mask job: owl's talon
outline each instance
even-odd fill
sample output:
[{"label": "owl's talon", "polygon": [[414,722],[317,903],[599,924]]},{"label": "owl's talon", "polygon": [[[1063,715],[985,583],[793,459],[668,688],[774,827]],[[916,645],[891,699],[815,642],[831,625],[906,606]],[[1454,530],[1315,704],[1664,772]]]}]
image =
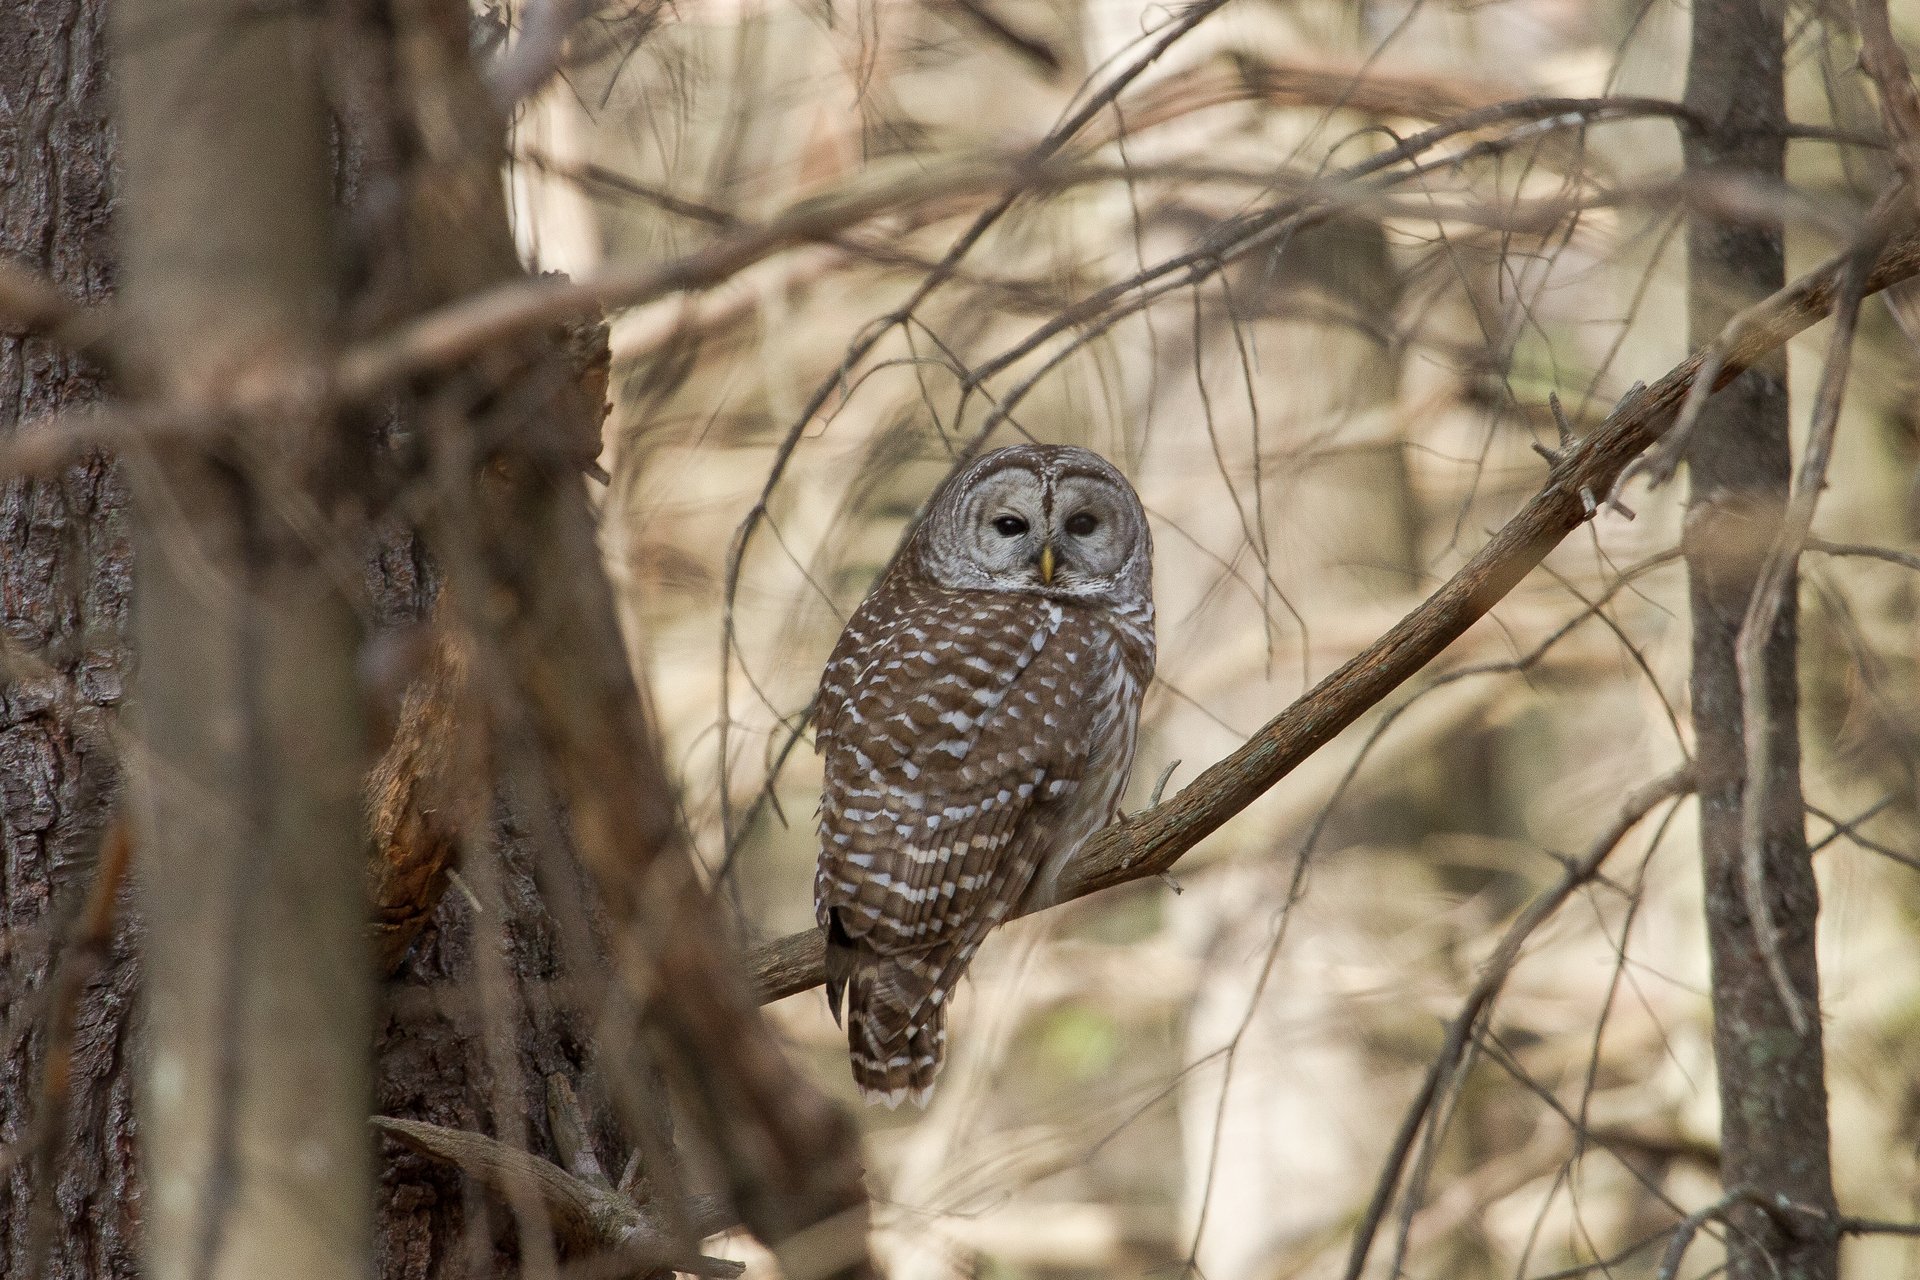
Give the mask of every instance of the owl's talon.
[{"label": "owl's talon", "polygon": [[1158,877],[1174,894],[1179,895],[1184,892],[1183,887],[1169,872],[1159,872]]}]

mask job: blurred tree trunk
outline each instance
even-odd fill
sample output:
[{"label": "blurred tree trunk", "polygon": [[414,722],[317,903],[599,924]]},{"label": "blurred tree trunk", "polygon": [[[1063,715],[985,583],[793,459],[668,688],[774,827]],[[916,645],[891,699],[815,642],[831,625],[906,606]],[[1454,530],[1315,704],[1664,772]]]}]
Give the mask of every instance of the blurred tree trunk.
[{"label": "blurred tree trunk", "polygon": [[137,1069],[146,1273],[158,1280],[238,1280],[271,1273],[297,1280],[342,1280],[362,1274],[372,1245],[371,1044],[374,983],[366,918],[363,782],[371,762],[360,678],[362,591],[340,572],[341,552],[366,540],[365,438],[322,396],[345,304],[318,20],[311,9],[260,13],[251,0],[116,0],[111,22],[122,184],[116,239],[121,251],[119,373],[128,400],[180,418],[187,432],[130,457],[136,509],[134,723],[142,751],[127,810],[135,835],[145,1023]]},{"label": "blurred tree trunk", "polygon": [[[125,1034],[135,975],[125,929],[80,965],[61,945],[87,889],[118,782],[106,732],[127,671],[124,632],[130,567],[126,490],[119,467],[95,453],[44,477],[0,477],[0,1035],[0,1275],[30,1277],[42,1260],[49,1280],[115,1280],[135,1274],[138,1217]],[[75,301],[102,302],[112,289],[112,247],[108,239],[115,149],[106,96],[103,6],[96,0],[10,0],[0,31],[0,255],[45,274]],[[105,393],[102,370],[46,341],[0,335],[0,436],[26,421],[92,405]],[[89,977],[82,1000],[58,1035],[52,1011],[57,964],[73,980]],[[50,1039],[58,1038],[66,1088],[51,1097],[45,1087]]]},{"label": "blurred tree trunk", "polygon": [[[1722,1132],[1721,1177],[1726,1191],[1803,1207],[1798,1214],[1735,1205],[1728,1214],[1729,1273],[1735,1280],[1831,1278],[1838,1268],[1814,934],[1819,904],[1805,833],[1801,787],[1796,652],[1797,580],[1789,579],[1777,623],[1765,643],[1764,707],[1743,707],[1736,653],[1741,626],[1788,497],[1792,467],[1785,349],[1758,363],[1708,402],[1687,450],[1691,489],[1685,529],[1693,629],[1692,710],[1698,750],[1700,809]],[[1686,135],[1686,164],[1693,181],[1727,170],[1774,182],[1784,180],[1784,4],[1778,0],[1698,0],[1694,7],[1687,101],[1700,125]],[[1689,224],[1690,345],[1705,347],[1737,311],[1783,286],[1783,238],[1777,227],[1733,226],[1699,215]],[[1742,805],[1749,784],[1765,787],[1765,847],[1757,850],[1780,960],[1807,1019],[1798,1028],[1768,966],[1763,923],[1751,917],[1743,870]],[[1744,732],[1755,715],[1771,737],[1770,776],[1746,780]]]},{"label": "blurred tree trunk", "polygon": [[[31,1277],[42,1254],[50,1280],[110,1280],[137,1275],[145,1194],[137,1170],[130,1010],[136,996],[138,924],[125,909],[104,955],[86,955],[73,936],[118,796],[119,778],[108,734],[128,671],[127,603],[134,558],[123,468],[97,453],[50,476],[0,479],[0,911],[0,1275]],[[502,808],[493,823],[500,909],[481,938],[465,898],[440,901],[404,969],[382,989],[374,1104],[378,1111],[488,1132],[502,1103],[524,1117],[532,1149],[551,1151],[540,1084],[552,1070],[578,1076],[589,1055],[572,1013],[545,996],[560,974],[554,925],[536,885],[528,827]],[[96,0],[30,0],[0,25],[0,252],[51,277],[75,300],[100,303],[112,293],[115,142],[105,80],[105,7]],[[458,1171],[390,1147],[381,1153],[375,1254],[378,1273],[393,1280],[497,1272],[512,1250],[498,1214]],[[369,324],[391,318],[406,279],[389,257],[405,250],[373,212],[397,167],[392,151],[349,129],[341,185],[356,247],[355,318]],[[0,336],[0,431],[103,399],[104,372],[47,341]],[[424,619],[434,588],[416,536],[392,527],[367,568],[375,626],[401,628]],[[513,989],[500,1013],[521,1088],[509,1096],[489,1071],[473,991],[476,949],[498,938]],[[349,74],[389,111],[384,67],[348,52]],[[65,1091],[47,1089],[48,1041],[62,1042]],[[88,979],[75,1001],[57,999],[53,988],[67,974]]]},{"label": "blurred tree trunk", "polygon": [[[420,929],[409,948],[382,932],[383,968],[395,967],[381,988],[373,1106],[375,1113],[523,1142],[534,1153],[554,1155],[543,1083],[555,1073],[577,1083],[590,1073],[590,984],[581,985],[582,956],[565,948],[549,895],[577,903],[591,892],[563,850],[548,849],[553,819],[529,809],[546,794],[538,784],[497,794],[481,779],[475,796],[435,795],[407,741],[430,748],[445,726],[415,719],[415,709],[443,718],[452,702],[427,689],[456,675],[440,665],[455,649],[416,643],[430,629],[441,583],[419,527],[405,515],[381,517],[368,568],[375,632],[373,670],[417,678],[400,715],[399,734],[375,777],[409,775],[421,789],[410,813],[385,813],[386,797],[376,799],[381,857],[388,839],[444,846],[406,852],[416,867],[404,916],[380,923]],[[466,56],[466,11],[460,4],[397,0],[329,0],[328,13],[340,192],[350,248],[351,326],[361,336],[392,325],[518,269],[505,221],[453,233],[448,221],[492,209],[486,194],[498,184],[496,114],[463,109],[451,94],[449,59]],[[507,1273],[518,1261],[511,1216],[460,1170],[383,1139],[377,1173],[375,1263],[384,1280]],[[394,397],[370,428],[381,442],[382,499],[398,510],[419,498],[392,488],[396,475],[418,467],[421,437],[432,414],[454,412],[417,389]],[[463,852],[486,860],[466,867],[477,897],[447,892],[440,871],[419,879],[418,864],[443,866]],[[455,769],[497,767],[479,723],[465,723]],[[619,1157],[604,1110],[595,1110],[590,1140],[618,1174]],[[598,436],[597,416],[554,413],[555,430]],[[579,399],[597,412],[600,400],[582,386]],[[413,660],[434,647],[423,671]],[[582,1087],[590,1107],[600,1091]]]}]

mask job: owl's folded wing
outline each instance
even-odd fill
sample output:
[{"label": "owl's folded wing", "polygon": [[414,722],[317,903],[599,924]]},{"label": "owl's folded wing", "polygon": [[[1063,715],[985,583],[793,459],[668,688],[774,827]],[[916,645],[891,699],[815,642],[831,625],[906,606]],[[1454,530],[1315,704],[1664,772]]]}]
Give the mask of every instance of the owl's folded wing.
[{"label": "owl's folded wing", "polygon": [[865,639],[863,668],[845,679],[830,726],[823,722],[820,739],[827,769],[820,816],[822,852],[815,896],[821,923],[883,954],[913,951],[984,933],[1012,912],[1042,861],[1068,834],[1062,824],[1081,779],[1096,718],[1096,701],[1082,692],[1106,684],[1105,667],[1119,660],[1116,646],[1084,617],[1038,597],[1013,595],[970,601],[952,611],[922,609],[886,635]]}]

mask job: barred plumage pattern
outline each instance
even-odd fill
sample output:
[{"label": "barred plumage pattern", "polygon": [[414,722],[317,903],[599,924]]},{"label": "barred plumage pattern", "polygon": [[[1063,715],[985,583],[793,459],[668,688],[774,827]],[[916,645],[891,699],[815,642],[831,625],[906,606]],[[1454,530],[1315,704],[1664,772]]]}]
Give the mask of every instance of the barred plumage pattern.
[{"label": "barred plumage pattern", "polygon": [[[816,714],[817,743],[825,758],[815,910],[829,941],[828,992],[837,1017],[843,992],[852,1071],[865,1097],[890,1104],[927,1101],[944,1052],[946,1002],[986,933],[1024,904],[1050,896],[1057,872],[1081,842],[1113,818],[1133,758],[1139,705],[1153,666],[1153,617],[1144,561],[1150,545],[1136,497],[1110,465],[1083,450],[1022,446],[988,455],[943,488],[909,545],[849,622],[823,674]],[[1116,527],[1092,545],[1050,551],[1045,581],[1009,567],[991,520],[1029,510],[1040,544],[1075,541],[1052,527],[1071,513],[1053,511],[1055,499],[1079,512],[1092,507]],[[965,502],[974,485],[1001,476],[985,505]],[[977,527],[986,528],[984,555],[970,555]]]}]

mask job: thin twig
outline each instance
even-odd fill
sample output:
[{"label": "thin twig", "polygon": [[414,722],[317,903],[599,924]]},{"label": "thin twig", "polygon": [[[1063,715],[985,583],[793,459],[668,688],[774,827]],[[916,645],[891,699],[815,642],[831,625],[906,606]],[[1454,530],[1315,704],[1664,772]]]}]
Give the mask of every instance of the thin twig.
[{"label": "thin twig", "polygon": [[1046,41],[1019,29],[983,0],[947,0],[947,5],[968,20],[983,34],[997,44],[1033,66],[1044,76],[1050,79],[1058,75],[1064,68],[1062,57]]},{"label": "thin twig", "polygon": [[1877,854],[1912,870],[1920,871],[1920,857],[1893,848],[1863,835],[1858,828],[1889,805],[1891,797],[1878,802],[1860,815],[1850,820],[1841,819],[1814,805],[1806,805],[1805,810],[1834,829],[1813,846],[1816,851],[1837,839],[1845,839],[1859,848]]},{"label": "thin twig", "polygon": [[1829,542],[1818,538],[1808,538],[1805,543],[1805,549],[1836,557],[1856,557],[1877,559],[1920,572],[1920,555],[1871,544],[1850,544]]},{"label": "thin twig", "polygon": [[1770,809],[1773,803],[1773,731],[1766,686],[1771,669],[1766,657],[1816,511],[1833,448],[1867,276],[1885,236],[1885,215],[1874,217],[1870,230],[1845,262],[1835,320],[1798,482],[1755,587],[1736,642],[1736,662],[1743,710],[1744,784],[1741,802],[1742,890],[1764,962],[1795,1031],[1804,1036],[1810,1027],[1810,1015],[1788,972],[1777,923],[1767,893],[1766,858]]},{"label": "thin twig", "polygon": [[1696,781],[1692,766],[1683,766],[1632,794],[1615,820],[1595,839],[1581,858],[1568,864],[1559,882],[1535,898],[1508,929],[1482,969],[1482,975],[1449,1025],[1441,1051],[1433,1060],[1390,1148],[1372,1197],[1353,1236],[1346,1273],[1348,1280],[1357,1280],[1363,1273],[1374,1238],[1395,1195],[1413,1145],[1427,1121],[1441,1085],[1459,1065],[1485,1012],[1500,992],[1532,933],[1556,912],[1576,890],[1593,879],[1618,844],[1658,805],[1690,793]]},{"label": "thin twig", "polygon": [[1702,1227],[1711,1222],[1724,1220],[1733,1209],[1743,1204],[1753,1204],[1765,1208],[1757,1193],[1742,1190],[1729,1193],[1721,1199],[1688,1214],[1675,1226],[1667,1248],[1663,1253],[1657,1272],[1658,1280],[1674,1280],[1686,1252]]},{"label": "thin twig", "polygon": [[1835,1221],[1835,1229],[1843,1235],[1870,1235],[1877,1234],[1907,1236],[1920,1236],[1920,1223],[1890,1221],[1851,1216],[1842,1216]]},{"label": "thin twig", "polygon": [[1906,177],[1909,197],[1920,202],[1920,95],[1905,57],[1892,32],[1886,0],[1856,0],[1856,18],[1861,38],[1860,67],[1875,84],[1880,96],[1882,117],[1892,144],[1893,159]]}]

